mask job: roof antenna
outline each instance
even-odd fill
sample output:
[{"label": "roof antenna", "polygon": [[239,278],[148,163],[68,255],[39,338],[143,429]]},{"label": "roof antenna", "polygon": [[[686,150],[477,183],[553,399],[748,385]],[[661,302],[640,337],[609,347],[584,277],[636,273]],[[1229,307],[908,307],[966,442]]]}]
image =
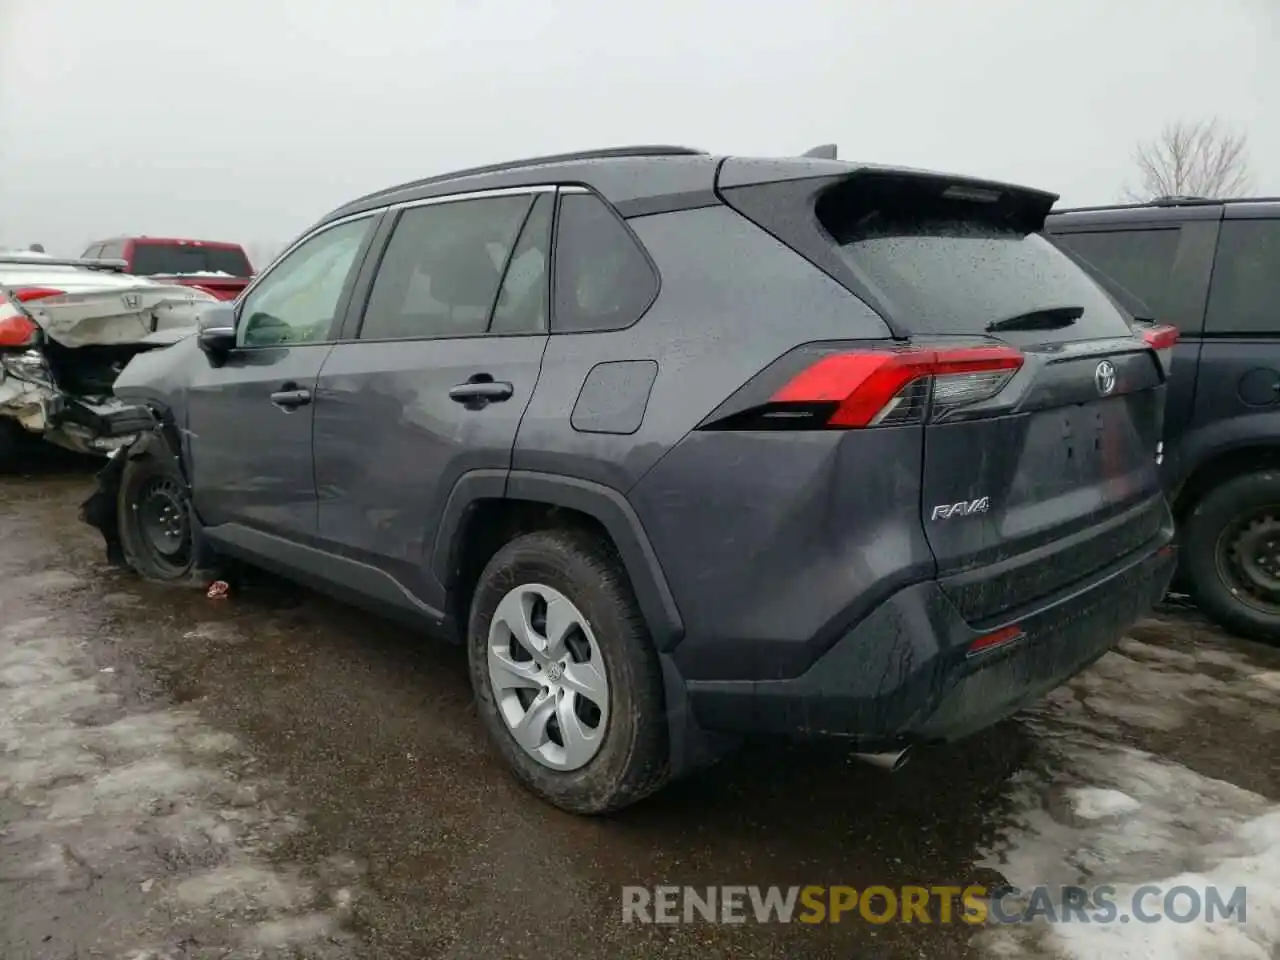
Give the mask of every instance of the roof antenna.
[{"label": "roof antenna", "polygon": [[816,146],[806,152],[801,156],[810,158],[833,160],[837,159],[837,145],[833,143]]}]

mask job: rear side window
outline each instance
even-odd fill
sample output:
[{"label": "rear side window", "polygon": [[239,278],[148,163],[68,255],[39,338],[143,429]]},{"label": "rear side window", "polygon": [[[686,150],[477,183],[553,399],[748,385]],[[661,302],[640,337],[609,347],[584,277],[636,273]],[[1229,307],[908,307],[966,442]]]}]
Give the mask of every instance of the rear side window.
[{"label": "rear side window", "polygon": [[1171,299],[1172,291],[1171,282],[1180,242],[1180,228],[1055,234],[1055,240],[1080,257],[1109,280],[1117,284],[1148,307],[1154,319],[1164,320],[1177,314]]},{"label": "rear side window", "polygon": [[529,194],[462,200],[410,208],[401,215],[381,261],[365,311],[359,337],[363,339],[444,338],[480,335],[486,332],[504,268],[533,199]]},{"label": "rear side window", "polygon": [[917,202],[903,194],[893,203],[878,203],[875,195],[850,196],[847,201],[835,191],[818,204],[818,218],[835,240],[847,265],[888,305],[894,321],[911,333],[983,335],[990,324],[1062,308],[1080,311],[1068,327],[1029,329],[1016,335],[1020,341],[1061,341],[1129,335],[1126,318],[1086,272],[1042,235],[1011,226],[958,204],[950,211],[946,202]]},{"label": "rear side window", "polygon": [[658,277],[647,256],[622,220],[600,198],[588,193],[568,193],[561,196],[556,238],[553,329],[558,332],[584,332],[622,329],[637,321],[650,306],[658,293]]},{"label": "rear side window", "polygon": [[110,242],[104,243],[98,256],[102,259],[112,259],[121,260],[125,259],[125,243],[121,241]]},{"label": "rear side window", "polygon": [[100,256],[102,248],[102,244],[94,244],[84,251],[81,256],[82,259],[96,259]]},{"label": "rear side window", "polygon": [[552,193],[542,193],[536,200],[510,258],[490,323],[490,334],[505,335],[546,332],[548,313],[551,233],[554,202]]},{"label": "rear side window", "polygon": [[1219,333],[1280,333],[1280,219],[1260,220],[1225,220],[1222,224],[1210,290],[1205,331]]},{"label": "rear side window", "polygon": [[132,272],[141,275],[223,274],[236,277],[248,277],[253,274],[244,252],[236,248],[216,247],[201,245],[134,241]]}]

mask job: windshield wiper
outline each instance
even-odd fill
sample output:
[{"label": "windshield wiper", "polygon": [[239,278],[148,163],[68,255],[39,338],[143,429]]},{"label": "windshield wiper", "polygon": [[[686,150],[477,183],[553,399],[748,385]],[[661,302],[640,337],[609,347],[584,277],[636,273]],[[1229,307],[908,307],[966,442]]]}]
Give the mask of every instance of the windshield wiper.
[{"label": "windshield wiper", "polygon": [[1073,306],[1037,310],[996,321],[987,325],[986,332],[1047,330],[1061,329],[1072,325],[1083,316],[1084,311],[1083,307]]}]

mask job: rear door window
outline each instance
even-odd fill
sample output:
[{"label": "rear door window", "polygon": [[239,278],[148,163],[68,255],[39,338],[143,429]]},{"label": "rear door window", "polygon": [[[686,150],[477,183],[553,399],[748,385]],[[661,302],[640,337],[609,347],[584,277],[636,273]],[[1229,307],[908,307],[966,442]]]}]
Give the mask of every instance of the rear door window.
[{"label": "rear door window", "polygon": [[[104,243],[99,254],[100,259],[108,259],[121,260],[125,259],[125,244],[122,240]],[[137,272],[135,269],[130,272]]]},{"label": "rear door window", "polygon": [[1229,334],[1280,334],[1280,219],[1225,220],[1222,224],[1211,284],[1206,320],[1206,332]]},{"label": "rear door window", "polygon": [[609,206],[593,194],[573,192],[561,195],[556,237],[553,330],[559,332],[584,332],[622,329],[636,322],[647,310],[657,296],[659,280],[648,257],[625,224]]},{"label": "rear door window", "polygon": [[527,194],[477,198],[430,204],[405,210],[397,223],[375,276],[359,334],[360,339],[452,338],[485,334],[507,261],[534,198]]},{"label": "rear door window", "polygon": [[489,330],[493,335],[508,335],[547,332],[551,236],[554,201],[552,193],[542,193],[536,200],[511,256],[495,306]]},{"label": "rear door window", "polygon": [[1079,256],[1107,279],[1117,284],[1147,306],[1154,317],[1163,320],[1176,314],[1171,298],[1171,283],[1179,248],[1181,229],[1174,227],[1159,229],[1124,230],[1056,234],[1055,240]]}]

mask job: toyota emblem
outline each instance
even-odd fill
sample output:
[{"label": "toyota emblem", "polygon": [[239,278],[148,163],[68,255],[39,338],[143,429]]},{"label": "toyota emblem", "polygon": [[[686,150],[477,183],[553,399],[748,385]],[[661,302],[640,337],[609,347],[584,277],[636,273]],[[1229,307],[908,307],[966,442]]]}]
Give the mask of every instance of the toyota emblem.
[{"label": "toyota emblem", "polygon": [[1111,362],[1104,360],[1096,365],[1094,377],[1099,395],[1106,396],[1112,393],[1116,385],[1116,370]]}]

